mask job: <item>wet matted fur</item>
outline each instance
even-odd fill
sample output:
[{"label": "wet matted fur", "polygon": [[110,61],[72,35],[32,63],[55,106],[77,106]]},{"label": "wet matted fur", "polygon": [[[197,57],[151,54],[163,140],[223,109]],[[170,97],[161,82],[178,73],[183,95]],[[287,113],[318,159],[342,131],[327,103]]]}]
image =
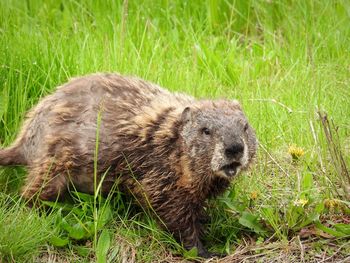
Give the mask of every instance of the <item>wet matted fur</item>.
[{"label": "wet matted fur", "polygon": [[55,93],[44,98],[29,112],[28,117],[18,137],[11,147],[0,150],[0,165],[24,165],[28,167],[28,174],[22,193],[23,197],[30,200],[35,197],[45,200],[54,200],[65,193],[71,182],[78,191],[89,193],[94,192],[94,157],[96,142],[96,132],[99,128],[98,154],[97,167],[99,180],[108,168],[102,187],[102,192],[107,194],[118,178],[118,188],[136,197],[141,205],[146,206],[150,204],[164,225],[187,250],[197,246],[199,256],[211,257],[200,241],[200,222],[204,212],[203,206],[207,198],[217,196],[227,188],[231,180],[239,171],[247,168],[256,153],[257,144],[255,134],[248,122],[238,102],[233,100],[196,100],[190,96],[170,92],[154,84],[132,77],[126,77],[116,74],[96,74],[75,79],[57,89]]}]

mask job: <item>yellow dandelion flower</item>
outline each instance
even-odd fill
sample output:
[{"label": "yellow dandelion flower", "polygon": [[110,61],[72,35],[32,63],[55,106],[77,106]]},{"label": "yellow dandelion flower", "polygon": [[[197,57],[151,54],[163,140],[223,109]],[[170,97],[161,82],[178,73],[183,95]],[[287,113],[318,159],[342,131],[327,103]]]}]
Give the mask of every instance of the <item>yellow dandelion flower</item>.
[{"label": "yellow dandelion flower", "polygon": [[294,146],[296,145],[291,145],[288,149],[288,153],[292,156],[293,160],[297,160],[306,153],[304,151],[301,147]]},{"label": "yellow dandelion flower", "polygon": [[324,202],[324,206],[329,209],[332,210],[332,209],[337,208],[341,206],[341,202],[337,199],[325,199]]},{"label": "yellow dandelion flower", "polygon": [[300,198],[302,199],[295,200],[294,203],[295,206],[299,206],[304,207],[308,202],[308,200],[306,199]]},{"label": "yellow dandelion flower", "polygon": [[256,191],[252,191],[250,194],[250,199],[255,200],[256,200],[258,196],[258,192]]}]

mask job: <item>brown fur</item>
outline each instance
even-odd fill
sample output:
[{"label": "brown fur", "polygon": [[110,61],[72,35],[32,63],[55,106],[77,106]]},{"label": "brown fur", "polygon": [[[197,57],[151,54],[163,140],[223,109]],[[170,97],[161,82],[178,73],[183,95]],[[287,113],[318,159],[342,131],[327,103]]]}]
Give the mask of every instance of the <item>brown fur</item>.
[{"label": "brown fur", "polygon": [[[96,143],[96,132],[99,125],[98,180],[108,168],[110,170],[103,182],[103,191],[106,195],[118,178],[120,190],[132,193],[144,207],[150,204],[168,230],[188,249],[197,246],[200,256],[209,257],[199,238],[201,230],[200,221],[203,217],[205,200],[211,196],[216,196],[224,191],[229,185],[232,176],[248,166],[256,152],[256,138],[237,102],[224,100],[212,101],[197,101],[193,98],[185,95],[171,93],[155,85],[136,78],[126,77],[115,74],[99,74],[75,79],[61,87],[53,94],[45,98],[30,112],[19,136],[11,148],[0,150],[0,165],[27,165],[29,173],[22,194],[24,198],[31,199],[36,196],[43,200],[54,200],[67,190],[69,183],[73,183],[78,191],[93,193],[94,154]],[[102,119],[99,124],[98,115]]]}]

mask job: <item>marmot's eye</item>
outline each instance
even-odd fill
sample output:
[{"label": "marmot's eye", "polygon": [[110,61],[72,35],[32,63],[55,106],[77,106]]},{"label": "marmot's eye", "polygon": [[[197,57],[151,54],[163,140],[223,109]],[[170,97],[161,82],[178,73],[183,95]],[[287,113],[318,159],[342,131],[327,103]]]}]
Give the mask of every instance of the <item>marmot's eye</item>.
[{"label": "marmot's eye", "polygon": [[244,127],[244,131],[248,131],[247,130],[249,126],[247,122]]},{"label": "marmot's eye", "polygon": [[203,128],[202,131],[202,133],[206,135],[210,135],[211,133],[209,129],[207,128]]}]

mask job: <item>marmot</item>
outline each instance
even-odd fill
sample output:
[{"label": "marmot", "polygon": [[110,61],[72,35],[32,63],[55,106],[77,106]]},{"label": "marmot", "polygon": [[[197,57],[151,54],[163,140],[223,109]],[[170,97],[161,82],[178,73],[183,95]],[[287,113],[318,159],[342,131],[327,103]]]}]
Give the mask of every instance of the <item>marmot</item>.
[{"label": "marmot", "polygon": [[184,94],[172,93],[156,85],[134,77],[126,77],[116,74],[96,74],[77,78],[58,88],[56,92],[44,98],[29,112],[28,117],[18,137],[11,147],[0,150],[0,165],[24,165],[28,167],[28,175],[21,195],[31,201],[34,197],[44,200],[55,200],[65,192],[71,183],[79,192],[94,193],[94,160],[97,160],[98,181],[104,176],[101,192],[107,194],[117,180],[120,191],[132,193],[144,207],[150,205],[167,229],[186,249],[197,248],[199,257],[211,257],[200,241],[200,222],[204,212],[203,206],[207,198],[216,196],[225,190],[234,176],[250,164],[256,152],[257,142],[255,134],[248,122],[238,102],[234,100],[198,100]]}]

